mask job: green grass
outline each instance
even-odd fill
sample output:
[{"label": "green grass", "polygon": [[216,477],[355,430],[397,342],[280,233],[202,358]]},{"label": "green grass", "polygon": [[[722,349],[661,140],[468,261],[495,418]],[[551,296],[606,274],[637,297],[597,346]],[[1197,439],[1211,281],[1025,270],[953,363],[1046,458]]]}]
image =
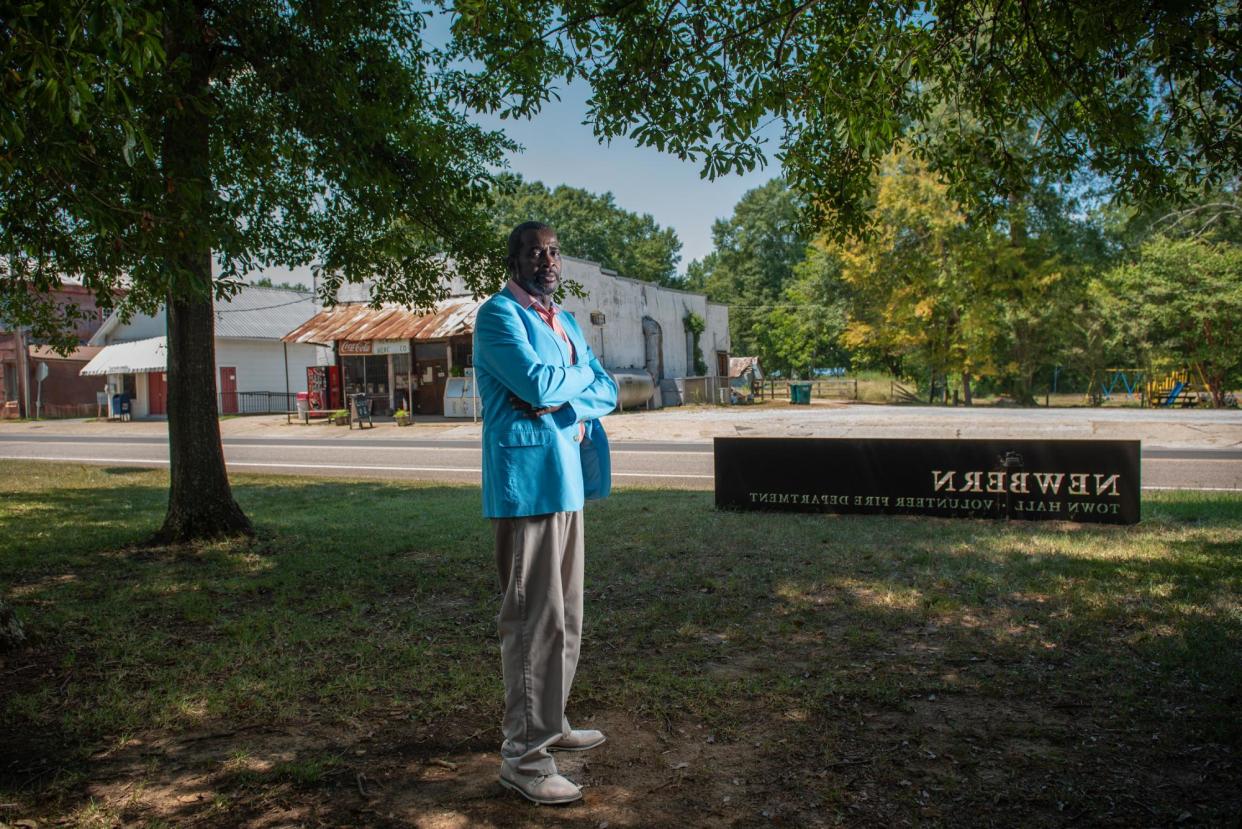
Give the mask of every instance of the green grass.
[{"label": "green grass", "polygon": [[[815,386],[812,393],[815,399],[850,400],[873,404],[893,404],[896,391],[895,384],[916,395],[922,405],[929,405],[925,390],[920,390],[917,382],[907,378],[897,378],[876,369],[853,372],[842,378],[819,378],[822,386]],[[1091,407],[1092,404],[1083,392],[1061,392],[1054,394],[1040,392],[1035,395],[1037,406],[1049,405],[1056,408],[1074,408]],[[789,393],[785,380],[777,380],[773,397],[768,386],[764,386],[764,400],[758,401],[760,405],[779,406],[789,404]],[[972,405],[979,408],[1014,405],[1011,399],[998,393],[982,394],[975,392]],[[1107,408],[1140,408],[1137,395],[1128,398],[1122,393],[1116,393],[1101,405]]]},{"label": "green grass", "polygon": [[[1145,498],[1143,523],[1134,527],[715,512],[710,493],[629,489],[588,508],[587,629],[573,710],[622,712],[665,733],[700,727],[721,743],[754,746],[755,762],[802,744],[801,768],[832,768],[864,756],[882,797],[919,816],[917,792],[896,785],[920,772],[897,751],[878,752],[881,736],[908,734],[930,755],[966,756],[979,738],[1009,746],[1039,743],[1039,754],[1016,761],[1017,783],[983,786],[984,765],[946,786],[966,803],[1022,793],[1031,815],[1092,808],[1116,780],[1075,780],[1094,768],[1126,768],[1147,823],[1177,819],[1180,799],[1142,783],[1151,775],[1211,759],[1180,796],[1200,804],[1195,819],[1222,819],[1242,795],[1227,771],[1242,755],[1242,499],[1228,494],[1162,493]],[[0,462],[0,586],[33,637],[33,647],[0,666],[9,690],[0,697],[0,734],[11,737],[0,759],[0,799],[54,797],[92,811],[104,806],[74,799],[93,754],[114,749],[139,733],[185,734],[255,725],[357,729],[359,723],[499,722],[501,693],[494,621],[497,603],[489,524],[480,518],[478,488],[237,475],[234,493],[260,529],[256,539],[153,550],[135,546],[158,525],[166,500],[166,472]],[[220,772],[242,794],[267,784],[313,789],[339,777],[344,762],[333,748],[254,770],[242,756],[220,761]],[[814,796],[808,809],[873,808],[837,779],[800,783]],[[14,758],[37,745],[65,772],[31,781]],[[931,704],[975,718],[943,735],[931,727]]]}]

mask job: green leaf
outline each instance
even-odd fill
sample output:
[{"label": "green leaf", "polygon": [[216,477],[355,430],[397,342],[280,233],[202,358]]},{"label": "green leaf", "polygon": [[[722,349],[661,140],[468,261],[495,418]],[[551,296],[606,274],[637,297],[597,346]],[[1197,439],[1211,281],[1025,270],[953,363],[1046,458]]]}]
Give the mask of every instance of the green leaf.
[{"label": "green leaf", "polygon": [[123,126],[125,136],[125,140],[121,150],[125,165],[133,168],[134,162],[133,151],[137,143],[133,130],[130,124],[127,121]]}]

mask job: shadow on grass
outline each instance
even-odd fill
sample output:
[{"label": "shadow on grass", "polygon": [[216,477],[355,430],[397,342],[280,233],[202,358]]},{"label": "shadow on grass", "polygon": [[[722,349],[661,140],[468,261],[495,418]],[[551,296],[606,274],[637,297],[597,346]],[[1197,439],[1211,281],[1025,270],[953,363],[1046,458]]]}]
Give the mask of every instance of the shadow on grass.
[{"label": "shadow on grass", "polygon": [[[652,726],[646,740],[692,741],[711,765],[771,781],[802,791],[793,815],[866,807],[866,823],[918,817],[931,801],[990,809],[998,794],[1040,816],[1088,813],[1110,819],[1177,817],[1183,803],[1216,801],[1221,811],[1242,803],[1238,785],[1222,775],[1239,756],[1239,684],[1242,501],[1169,498],[1150,503],[1145,524],[1130,528],[898,518],[718,513],[707,493],[624,490],[587,510],[587,635],[571,712],[622,712]],[[121,487],[103,469],[4,493],[0,581],[35,637],[35,648],[7,664],[12,691],[0,710],[0,790],[81,805],[83,779],[100,768],[89,756],[111,746],[123,757],[128,734],[207,745],[202,733],[224,731],[220,750],[195,755],[214,781],[209,788],[243,795],[213,826],[248,816],[248,792],[293,788],[318,804],[332,787],[389,759],[395,767],[490,745],[500,713],[495,575],[477,488],[237,476],[234,493],[260,529],[254,540],[141,550],[130,547],[160,521],[166,499],[164,473],[132,474]],[[711,774],[669,794],[671,803],[701,807],[705,826],[744,823],[755,815],[718,815],[730,783]],[[455,809],[475,822],[498,822],[489,790],[479,782]],[[357,760],[358,723],[383,724],[385,742]],[[235,755],[260,745],[283,747],[276,759],[250,767]],[[1135,800],[1107,817],[1097,805],[1120,790]],[[227,736],[259,725],[284,731],[252,740]],[[1162,788],[1153,783],[1187,767],[1198,775]],[[852,790],[833,769],[867,768]],[[557,823],[573,826],[582,816],[558,811]],[[199,805],[175,814],[203,816]]]}]

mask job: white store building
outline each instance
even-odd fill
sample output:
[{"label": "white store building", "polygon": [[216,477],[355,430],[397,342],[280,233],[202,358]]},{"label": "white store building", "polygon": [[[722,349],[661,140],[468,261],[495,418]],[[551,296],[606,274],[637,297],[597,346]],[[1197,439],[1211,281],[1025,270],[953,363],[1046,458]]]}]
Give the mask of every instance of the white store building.
[{"label": "white store building", "polygon": [[[282,343],[282,336],[314,315],[320,309],[309,292],[247,286],[227,302],[216,302],[215,338],[218,408],[221,414],[286,411],[289,396],[306,388],[306,367],[317,365],[315,346]],[[156,315],[136,315],[126,323],[114,312],[90,340],[90,346],[105,346],[81,371],[81,375],[106,378],[100,389],[110,395],[125,392],[129,397],[133,417],[166,415],[166,316],[163,308]]]}]

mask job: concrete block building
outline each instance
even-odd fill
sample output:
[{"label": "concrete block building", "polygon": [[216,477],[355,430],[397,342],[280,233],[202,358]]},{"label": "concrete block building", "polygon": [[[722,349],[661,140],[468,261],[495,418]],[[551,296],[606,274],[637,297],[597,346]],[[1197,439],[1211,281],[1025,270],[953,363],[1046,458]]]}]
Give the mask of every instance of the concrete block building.
[{"label": "concrete block building", "polygon": [[[583,296],[567,292],[562,305],[577,320],[603,365],[615,375],[623,389],[623,405],[676,405],[691,401],[718,402],[718,391],[727,391],[729,344],[728,306],[708,301],[704,295],[626,278],[591,261],[565,256],[562,278],[580,286]],[[414,414],[444,414],[444,393],[450,376],[468,375],[473,363],[471,350],[474,316],[481,301],[468,296],[463,279],[455,278],[450,281],[450,296],[426,315],[391,304],[378,309],[368,308],[369,285],[346,285],[338,294],[338,306],[323,311],[285,336],[286,343],[320,346],[325,363],[336,368],[345,394],[366,392],[374,412],[383,413],[411,405]],[[703,372],[696,370],[695,347],[701,352]],[[332,408],[343,404],[340,398],[327,401]]]}]

